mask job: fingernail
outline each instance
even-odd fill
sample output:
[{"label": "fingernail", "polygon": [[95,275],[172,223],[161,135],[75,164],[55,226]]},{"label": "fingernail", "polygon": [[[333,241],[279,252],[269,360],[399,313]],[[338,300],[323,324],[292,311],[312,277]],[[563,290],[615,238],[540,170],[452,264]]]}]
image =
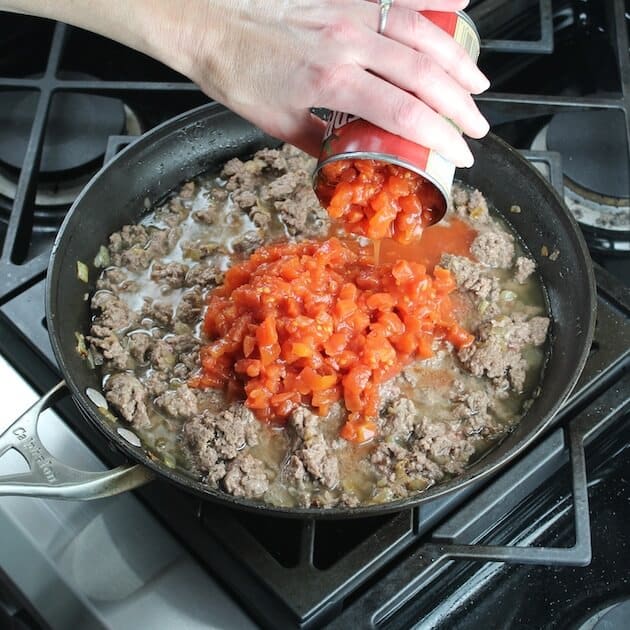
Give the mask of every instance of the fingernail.
[{"label": "fingernail", "polygon": [[475,83],[475,89],[474,93],[477,94],[485,91],[489,89],[490,85],[490,81],[480,71],[476,76],[474,83]]},{"label": "fingernail", "polygon": [[462,161],[461,166],[467,168],[471,168],[474,163],[474,158],[470,150],[466,144],[466,152],[462,151]]},{"label": "fingernail", "polygon": [[489,132],[490,128],[490,126],[487,120],[480,115],[480,118],[478,128],[479,137],[483,137],[484,136]]}]

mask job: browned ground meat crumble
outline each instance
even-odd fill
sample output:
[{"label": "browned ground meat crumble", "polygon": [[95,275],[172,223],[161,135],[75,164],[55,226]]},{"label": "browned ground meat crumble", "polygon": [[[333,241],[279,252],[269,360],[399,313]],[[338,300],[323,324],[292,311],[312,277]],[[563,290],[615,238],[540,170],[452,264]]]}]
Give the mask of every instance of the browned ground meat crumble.
[{"label": "browned ground meat crumble", "polygon": [[[436,357],[405,369],[402,374],[382,386],[378,437],[370,446],[358,448],[337,437],[345,412],[336,404],[327,418],[320,418],[304,406],[293,412],[284,431],[263,424],[239,401],[227,402],[221,392],[190,389],[186,381],[199,369],[200,325],[207,292],[221,283],[231,255],[244,257],[271,238],[309,238],[327,235],[329,220],[312,192],[311,175],[315,161],[290,146],[258,151],[251,160],[232,159],[223,166],[219,185],[213,179],[187,182],[146,220],[110,235],[108,249],[110,264],[100,273],[91,302],[93,321],[87,338],[90,360],[103,371],[105,398],[117,414],[139,433],[146,445],[159,456],[165,442],[176,455],[178,465],[199,475],[210,485],[237,496],[283,505],[324,507],[389,501],[405,497],[462,472],[471,459],[505,435],[521,413],[525,394],[539,371],[528,366],[532,349],[544,345],[550,323],[541,304],[535,307],[517,296],[535,285],[535,262],[521,252],[513,236],[492,216],[481,192],[455,186],[449,211],[479,230],[471,248],[471,258],[445,254],[440,263],[453,272],[460,293],[477,315],[467,324],[475,331],[475,343],[456,354],[436,345]],[[429,379],[444,372],[449,376],[435,388]]]}]

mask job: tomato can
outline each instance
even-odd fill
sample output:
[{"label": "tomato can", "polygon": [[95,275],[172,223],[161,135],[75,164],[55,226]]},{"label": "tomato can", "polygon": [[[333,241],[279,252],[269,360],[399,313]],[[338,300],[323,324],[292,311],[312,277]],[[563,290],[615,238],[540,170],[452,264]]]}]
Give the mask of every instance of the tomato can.
[{"label": "tomato can", "polygon": [[[342,112],[332,111],[324,135],[314,179],[315,192],[319,197],[318,188],[326,188],[321,169],[328,163],[346,159],[371,159],[400,166],[420,175],[433,187],[438,194],[431,195],[440,206],[433,209],[433,223],[439,221],[445,214],[454,177],[455,166],[434,150],[415,143],[380,128],[356,116]],[[480,37],[472,19],[461,11],[455,12],[425,11],[420,13],[450,35],[466,50],[475,63],[480,53]]]}]

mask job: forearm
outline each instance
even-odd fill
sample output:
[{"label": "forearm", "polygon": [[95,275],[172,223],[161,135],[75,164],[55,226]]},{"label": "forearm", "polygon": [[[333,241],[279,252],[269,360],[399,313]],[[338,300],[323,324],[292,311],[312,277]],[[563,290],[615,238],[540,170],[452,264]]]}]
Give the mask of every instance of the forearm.
[{"label": "forearm", "polygon": [[487,89],[488,83],[461,46],[418,11],[426,9],[453,11],[464,7],[467,0],[396,0],[384,33],[376,32],[381,12],[375,0],[169,0],[0,0],[0,9],[37,15],[63,21],[107,36],[155,58],[195,81],[206,94],[270,133],[316,155],[321,144],[322,122],[309,112],[313,106],[352,113],[398,135],[434,149],[459,166],[471,165],[473,157],[464,140],[446,119],[451,120],[468,135],[480,138],[489,128],[470,95]]},{"label": "forearm", "polygon": [[95,32],[124,44],[159,60],[187,76],[191,76],[193,67],[195,43],[194,22],[191,18],[191,12],[197,12],[203,22],[209,7],[207,0],[181,0],[175,2],[168,0],[0,0],[0,10],[35,15],[60,21]]}]

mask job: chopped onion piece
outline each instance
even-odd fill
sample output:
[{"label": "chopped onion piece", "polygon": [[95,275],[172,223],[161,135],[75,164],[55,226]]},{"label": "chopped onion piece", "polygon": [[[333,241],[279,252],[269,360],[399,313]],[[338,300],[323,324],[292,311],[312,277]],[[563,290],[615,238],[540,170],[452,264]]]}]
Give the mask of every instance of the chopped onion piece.
[{"label": "chopped onion piece", "polygon": [[89,270],[86,264],[79,260],[77,260],[77,276],[82,282],[88,283],[89,279]]},{"label": "chopped onion piece", "polygon": [[75,332],[75,337],[77,340],[77,344],[76,349],[80,356],[85,359],[88,354],[87,348],[85,343],[85,339],[84,335],[78,332]]},{"label": "chopped onion piece", "polygon": [[101,245],[99,249],[97,254],[94,259],[94,267],[100,268],[109,266],[110,262],[110,258],[108,250],[105,246]]}]

